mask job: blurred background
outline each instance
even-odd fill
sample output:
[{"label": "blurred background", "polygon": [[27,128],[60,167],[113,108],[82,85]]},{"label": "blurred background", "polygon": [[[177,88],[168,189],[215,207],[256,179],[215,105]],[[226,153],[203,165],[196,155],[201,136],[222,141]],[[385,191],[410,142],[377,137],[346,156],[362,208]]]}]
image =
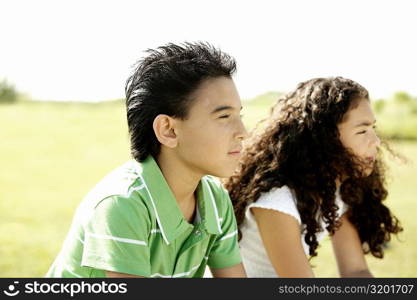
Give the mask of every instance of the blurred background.
[{"label": "blurred background", "polygon": [[[392,148],[407,158],[407,163],[386,156],[389,167],[387,179],[389,194],[386,203],[403,224],[404,232],[387,244],[383,260],[366,256],[371,270],[376,277],[417,277],[417,271],[417,109],[417,43],[415,37],[417,22],[413,1],[329,1],[325,0],[251,1],[66,1],[42,1],[2,0],[0,4],[1,17],[0,78],[0,277],[43,277],[58,252],[67,233],[76,207],[87,192],[110,171],[130,158],[129,143],[123,98],[124,84],[134,63],[143,55],[143,51],[170,42],[207,41],[235,57],[239,65],[235,80],[243,101],[244,122],[249,129],[266,116],[279,95],[293,89],[298,82],[318,76],[343,76],[357,81],[369,90],[380,134],[390,142]],[[329,241],[325,239],[312,262],[317,277],[338,277],[336,264]]]}]

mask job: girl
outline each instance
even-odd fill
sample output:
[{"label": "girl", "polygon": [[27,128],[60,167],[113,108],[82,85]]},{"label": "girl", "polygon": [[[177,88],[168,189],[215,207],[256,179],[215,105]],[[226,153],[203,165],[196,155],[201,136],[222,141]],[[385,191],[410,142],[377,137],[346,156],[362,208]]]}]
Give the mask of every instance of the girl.
[{"label": "girl", "polygon": [[382,202],[387,196],[383,173],[384,167],[380,157],[380,141],[375,131],[375,121],[367,90],[353,80],[338,77],[334,78],[317,78],[299,84],[297,88],[277,102],[262,132],[255,132],[249,140],[236,173],[225,182],[233,203],[238,224],[241,253],[248,277],[314,277],[308,258],[316,256],[319,242],[326,234],[330,234],[339,272],[342,277],[372,277],[363,254],[371,252],[375,257],[383,258],[383,244],[390,240],[390,236],[402,230],[398,221]]}]

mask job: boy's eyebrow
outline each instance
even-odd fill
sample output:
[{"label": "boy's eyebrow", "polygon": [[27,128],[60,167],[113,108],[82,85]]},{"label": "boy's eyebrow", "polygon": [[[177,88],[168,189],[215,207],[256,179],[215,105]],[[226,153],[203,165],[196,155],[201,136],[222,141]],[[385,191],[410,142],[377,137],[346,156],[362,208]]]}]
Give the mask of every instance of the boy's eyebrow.
[{"label": "boy's eyebrow", "polygon": [[[236,107],[228,106],[220,106],[216,108],[210,113],[213,114],[214,114],[224,110],[234,110],[235,108]],[[240,109],[241,111],[243,107],[241,105]]]},{"label": "boy's eyebrow", "polygon": [[354,127],[369,126],[373,125],[377,122],[376,121],[375,119],[373,122],[366,121],[362,121],[362,122],[354,126]]}]

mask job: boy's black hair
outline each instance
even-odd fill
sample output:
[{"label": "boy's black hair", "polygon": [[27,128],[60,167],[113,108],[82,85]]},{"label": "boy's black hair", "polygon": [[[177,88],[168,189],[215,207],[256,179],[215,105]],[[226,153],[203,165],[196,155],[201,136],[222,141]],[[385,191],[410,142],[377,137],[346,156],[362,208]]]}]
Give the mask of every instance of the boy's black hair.
[{"label": "boy's black hair", "polygon": [[148,55],[138,62],[132,74],[127,80],[125,88],[126,97],[127,119],[131,142],[131,152],[134,159],[141,162],[149,155],[157,156],[160,151],[160,144],[155,135],[153,128],[153,121],[158,114],[165,114],[177,118],[186,119],[189,107],[192,100],[190,96],[200,85],[206,79],[221,77],[231,77],[236,70],[236,63],[234,58],[207,43],[198,42],[196,43],[185,43],[178,45],[171,43],[157,48],[147,50]]}]

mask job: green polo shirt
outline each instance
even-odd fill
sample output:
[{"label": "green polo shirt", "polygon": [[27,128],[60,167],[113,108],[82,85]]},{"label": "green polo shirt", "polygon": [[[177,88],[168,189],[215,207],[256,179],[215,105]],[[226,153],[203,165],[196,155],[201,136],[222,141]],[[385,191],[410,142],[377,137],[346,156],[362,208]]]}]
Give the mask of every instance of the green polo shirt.
[{"label": "green polo shirt", "polygon": [[241,262],[237,239],[237,228],[232,205],[227,193],[218,180],[210,176],[203,177],[197,188],[197,212],[193,225],[185,220],[167,183],[155,160],[150,156],[142,163],[131,160],[108,175],[88,194],[78,207],[62,249],[47,273],[46,277],[106,277],[104,270],[150,277],[203,277],[206,265],[215,268],[230,267]]}]

